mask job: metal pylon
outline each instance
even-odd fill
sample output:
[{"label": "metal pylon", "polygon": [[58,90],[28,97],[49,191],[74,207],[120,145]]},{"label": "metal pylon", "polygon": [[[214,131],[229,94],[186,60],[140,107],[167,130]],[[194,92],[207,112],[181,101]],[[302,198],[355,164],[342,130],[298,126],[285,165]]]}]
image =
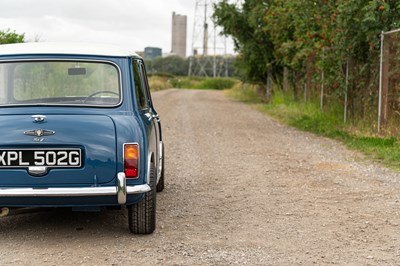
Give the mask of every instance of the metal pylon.
[{"label": "metal pylon", "polygon": [[223,61],[222,63],[220,59],[224,60],[226,53],[226,39],[220,35],[221,29],[215,25],[212,19],[214,4],[217,0],[196,0],[194,23],[193,30],[191,51],[188,74],[190,76],[211,76],[216,77],[224,73],[221,68],[226,67]]}]

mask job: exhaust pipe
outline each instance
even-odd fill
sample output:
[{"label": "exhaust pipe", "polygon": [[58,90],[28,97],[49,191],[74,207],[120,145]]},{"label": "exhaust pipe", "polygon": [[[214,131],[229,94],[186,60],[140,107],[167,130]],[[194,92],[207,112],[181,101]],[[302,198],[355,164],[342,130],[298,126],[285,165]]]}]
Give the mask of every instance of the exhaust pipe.
[{"label": "exhaust pipe", "polygon": [[10,209],[6,207],[2,207],[0,210],[0,218],[2,218],[8,216],[10,212]]},{"label": "exhaust pipe", "polygon": [[1,207],[0,210],[0,218],[3,218],[9,216],[24,214],[31,213],[42,212],[52,210],[49,208],[13,208],[11,209],[7,207]]}]

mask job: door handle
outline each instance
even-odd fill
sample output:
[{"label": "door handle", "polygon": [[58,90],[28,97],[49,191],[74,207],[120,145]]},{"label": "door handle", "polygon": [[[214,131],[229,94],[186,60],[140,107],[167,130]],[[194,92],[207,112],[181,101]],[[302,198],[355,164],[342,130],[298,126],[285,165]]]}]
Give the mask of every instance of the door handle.
[{"label": "door handle", "polygon": [[155,114],[145,113],[145,115],[148,119],[150,121],[154,119],[159,119],[159,115],[157,114]]}]

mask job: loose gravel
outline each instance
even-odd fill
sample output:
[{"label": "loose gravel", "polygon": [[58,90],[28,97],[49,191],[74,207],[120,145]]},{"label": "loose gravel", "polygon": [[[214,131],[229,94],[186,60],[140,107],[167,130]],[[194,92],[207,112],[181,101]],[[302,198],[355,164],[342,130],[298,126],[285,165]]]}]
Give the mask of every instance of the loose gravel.
[{"label": "loose gravel", "polygon": [[0,220],[0,265],[247,265],[309,265],[313,264],[364,265],[395,265],[400,263],[399,203],[400,199],[400,175],[367,160],[360,154],[348,150],[338,142],[306,133],[278,124],[268,117],[245,105],[226,99],[221,91],[165,90],[154,94],[153,99],[162,120],[165,145],[166,169],[166,190],[158,195],[157,228],[154,234],[147,236],[131,235],[127,230],[127,211],[104,211],[100,213],[76,213],[63,210],[36,213],[7,217]]}]

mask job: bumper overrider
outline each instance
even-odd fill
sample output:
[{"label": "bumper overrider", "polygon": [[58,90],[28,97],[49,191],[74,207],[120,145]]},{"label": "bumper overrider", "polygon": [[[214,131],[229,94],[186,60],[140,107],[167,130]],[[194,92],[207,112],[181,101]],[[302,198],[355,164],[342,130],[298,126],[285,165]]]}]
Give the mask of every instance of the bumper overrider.
[{"label": "bumper overrider", "polygon": [[111,186],[103,187],[87,187],[65,188],[0,188],[0,197],[71,197],[94,196],[117,196],[118,204],[122,205],[126,203],[127,195],[138,194],[146,193],[151,190],[150,186],[146,184],[131,186],[126,186],[126,180],[125,173],[122,172],[117,174],[117,184],[115,187]]}]

